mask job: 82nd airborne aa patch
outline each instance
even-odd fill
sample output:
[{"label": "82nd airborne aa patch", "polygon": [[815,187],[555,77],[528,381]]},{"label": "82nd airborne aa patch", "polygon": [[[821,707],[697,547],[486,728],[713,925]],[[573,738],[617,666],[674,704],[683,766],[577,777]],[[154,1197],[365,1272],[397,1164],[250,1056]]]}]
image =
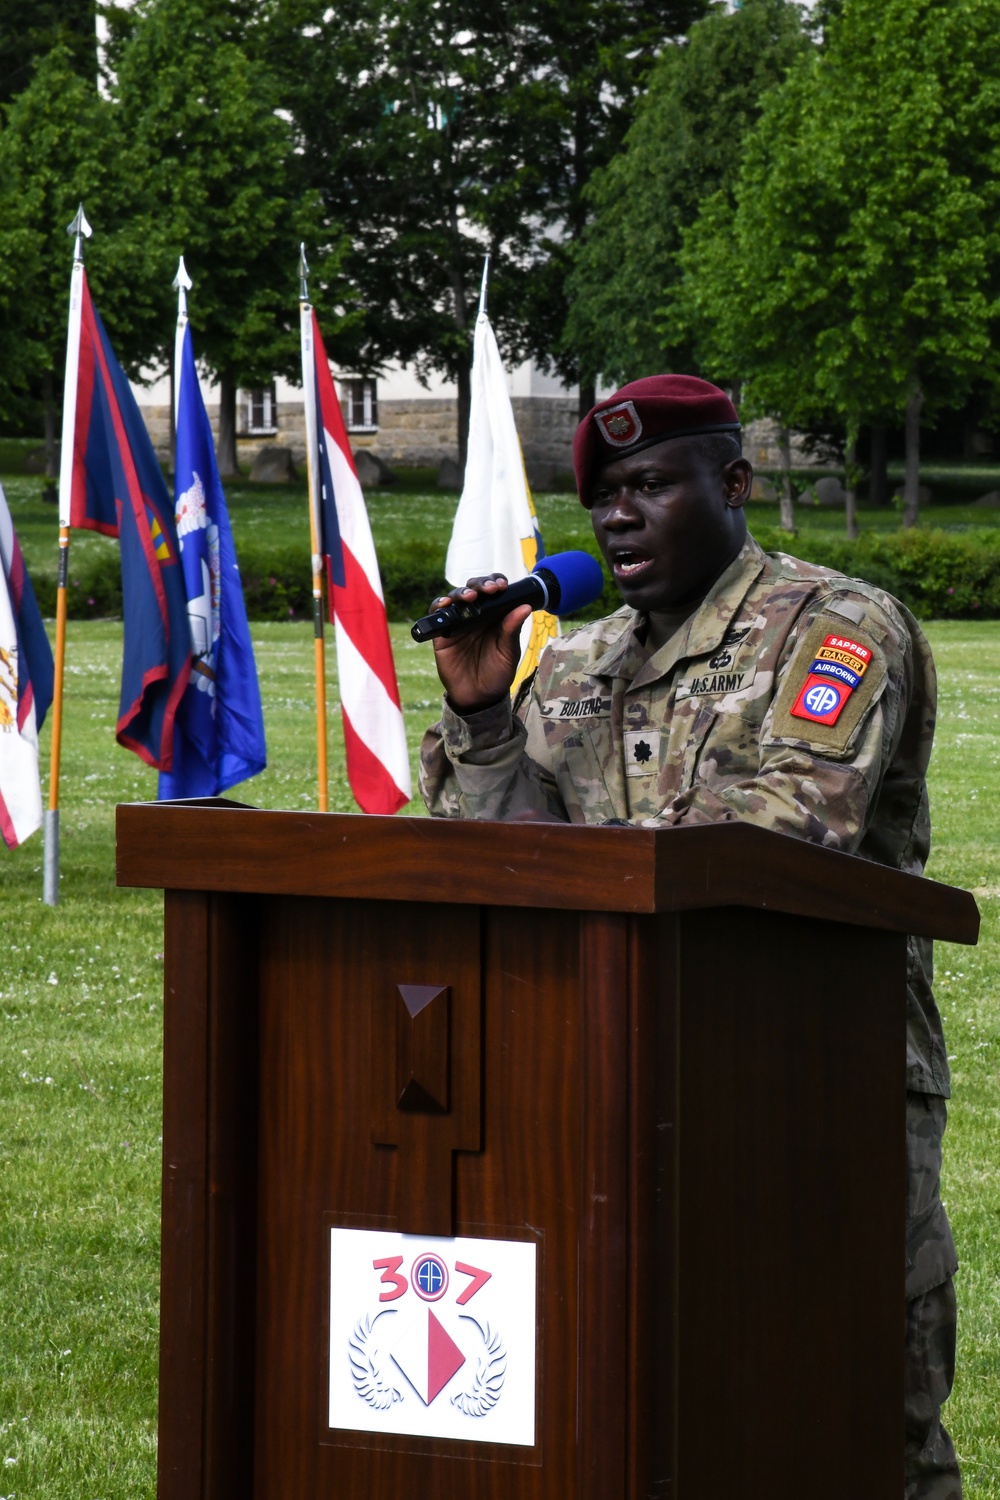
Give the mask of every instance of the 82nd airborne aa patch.
[{"label": "82nd airborne aa patch", "polygon": [[800,692],[790,711],[790,715],[826,725],[834,725],[849,697],[859,685],[872,657],[871,649],[850,639],[835,635],[827,635],[819,649]]}]

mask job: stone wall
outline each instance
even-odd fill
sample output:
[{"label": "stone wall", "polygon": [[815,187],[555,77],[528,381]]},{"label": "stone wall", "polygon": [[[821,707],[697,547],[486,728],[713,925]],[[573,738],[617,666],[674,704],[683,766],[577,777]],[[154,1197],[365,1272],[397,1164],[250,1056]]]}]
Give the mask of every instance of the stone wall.
[{"label": "stone wall", "polygon": [[[457,460],[457,412],[455,399],[427,398],[379,402],[379,429],[373,433],[353,432],[349,434],[352,449],[368,449],[393,467],[437,467],[445,457]],[[576,401],[570,398],[526,397],[512,399],[530,482],[540,487],[572,473],[572,438],[576,423]],[[306,453],[304,407],[301,402],[282,401],[277,406],[277,430],[274,435],[237,437],[238,456],[241,468],[248,470],[260,448],[272,443],[290,448],[296,466],[304,466]],[[168,461],[170,437],[169,406],[142,406],[143,416],[161,462]],[[206,404],[213,433],[218,431],[218,405]]]},{"label": "stone wall", "polygon": [[[163,465],[168,462],[170,454],[170,405],[163,405],[140,405],[140,410],[158,458]],[[216,430],[215,423],[212,430]]]},{"label": "stone wall", "polygon": [[[457,459],[456,406],[454,399],[428,398],[379,402],[379,429],[372,433],[349,433],[353,449],[366,448],[393,467],[437,467],[444,458]],[[513,397],[512,404],[530,484],[537,489],[572,481],[572,442],[577,422],[577,399],[570,397]],[[306,447],[303,403],[284,401],[277,406],[277,434],[270,436],[237,437],[240,467],[248,471],[261,447],[272,443],[290,448],[295,465],[304,466]],[[769,418],[747,424],[743,437],[744,452],[757,469],[778,469],[777,424]],[[169,452],[169,407],[143,406],[143,415],[160,460],[166,462]],[[791,442],[792,465],[799,469],[817,465],[793,432]],[[214,403],[207,408],[213,431],[217,432],[218,408]]]},{"label": "stone wall", "polygon": [[[765,418],[747,424],[743,432],[743,452],[755,468],[774,470],[781,468],[781,460],[778,445],[779,426],[773,419]],[[801,438],[793,431],[790,435],[791,464],[795,468],[810,468],[817,466],[817,460],[804,448]]]},{"label": "stone wall", "polygon": [[529,483],[539,489],[572,482],[572,443],[578,420],[578,403],[576,397],[514,397],[512,402],[517,430],[522,446]]},{"label": "stone wall", "polygon": [[379,401],[379,427],[376,433],[350,433],[350,441],[354,447],[368,449],[393,467],[437,467],[444,458],[457,459],[457,403],[453,398],[423,398]]}]

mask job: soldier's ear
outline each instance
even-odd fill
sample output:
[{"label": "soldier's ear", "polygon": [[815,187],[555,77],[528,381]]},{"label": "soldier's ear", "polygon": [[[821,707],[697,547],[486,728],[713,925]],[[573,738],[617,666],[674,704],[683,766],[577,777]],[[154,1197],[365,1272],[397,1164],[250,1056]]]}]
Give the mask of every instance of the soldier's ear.
[{"label": "soldier's ear", "polygon": [[723,482],[726,505],[732,509],[742,508],[749,499],[753,480],[753,468],[749,461],[742,456],[728,463],[723,470]]}]

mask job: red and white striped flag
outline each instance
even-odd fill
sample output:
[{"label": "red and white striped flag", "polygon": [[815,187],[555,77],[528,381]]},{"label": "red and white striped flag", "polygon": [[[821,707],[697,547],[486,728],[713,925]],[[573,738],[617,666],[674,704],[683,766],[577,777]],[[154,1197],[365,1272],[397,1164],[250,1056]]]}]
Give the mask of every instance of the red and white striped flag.
[{"label": "red and white striped flag", "polygon": [[376,555],[362,492],[314,309],[302,308],[310,326],[303,328],[303,352],[311,345],[312,370],[304,369],[304,391],[310,462],[317,465],[318,533],[327,573],[329,612],[335,627],[339,681],[349,780],[355,799],[365,813],[393,814],[410,800],[412,790],[402,712]]}]

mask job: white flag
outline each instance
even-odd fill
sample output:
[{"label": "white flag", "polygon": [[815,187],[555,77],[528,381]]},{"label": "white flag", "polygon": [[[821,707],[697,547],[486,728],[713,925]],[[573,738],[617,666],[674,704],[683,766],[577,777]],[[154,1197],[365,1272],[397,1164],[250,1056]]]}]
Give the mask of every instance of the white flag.
[{"label": "white flag", "polygon": [[38,828],[42,821],[42,801],[39,774],[36,710],[33,687],[22,660],[14,604],[19,603],[24,577],[23,563],[6,500],[0,488],[0,833],[9,847],[16,847]]},{"label": "white flag", "polygon": [[[493,331],[485,311],[480,311],[475,328],[469,437],[464,484],[453,527],[445,568],[448,583],[457,588],[470,578],[501,571],[511,583],[526,577],[545,554],[526,477],[503,365]],[[535,667],[542,649],[559,632],[555,616],[535,611],[527,620],[521,634],[522,657],[512,692]]]}]

